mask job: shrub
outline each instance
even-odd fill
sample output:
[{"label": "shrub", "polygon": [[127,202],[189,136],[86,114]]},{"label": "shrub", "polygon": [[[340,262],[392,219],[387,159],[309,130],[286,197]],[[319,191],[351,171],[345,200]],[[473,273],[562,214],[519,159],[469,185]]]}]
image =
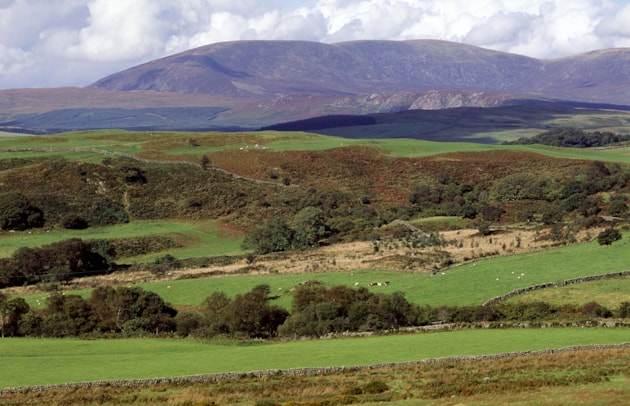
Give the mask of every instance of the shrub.
[{"label": "shrub", "polygon": [[61,226],[66,229],[79,230],[88,228],[88,224],[86,220],[76,215],[67,215],[61,219]]},{"label": "shrub", "polygon": [[594,317],[607,318],[612,316],[612,312],[607,308],[603,306],[596,302],[591,302],[584,304],[581,308],[582,313],[587,316]]},{"label": "shrub", "polygon": [[621,239],[622,237],[621,233],[617,230],[612,228],[608,228],[603,231],[597,236],[597,240],[600,245],[610,245],[615,242]]},{"label": "shrub", "polygon": [[390,390],[389,389],[388,385],[384,382],[379,380],[374,380],[369,382],[362,387],[363,393],[370,394],[375,394],[382,393],[388,390]]},{"label": "shrub", "polygon": [[37,248],[23,247],[15,251],[11,258],[13,262],[11,280],[12,285],[25,283],[31,284],[43,281],[49,282],[63,282],[72,278],[109,272],[114,264],[109,257],[99,252],[104,247],[98,244],[93,246],[92,243],[75,238],[54,243]]}]

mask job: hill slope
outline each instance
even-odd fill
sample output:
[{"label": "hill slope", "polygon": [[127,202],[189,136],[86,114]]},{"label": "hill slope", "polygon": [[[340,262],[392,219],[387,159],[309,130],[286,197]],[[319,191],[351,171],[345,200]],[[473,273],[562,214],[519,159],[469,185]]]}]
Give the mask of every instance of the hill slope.
[{"label": "hill slope", "polygon": [[198,48],[140,65],[99,80],[89,87],[110,90],[151,90],[199,94],[268,98],[283,94],[355,94],[389,92],[423,92],[431,90],[450,90],[521,94],[594,102],[627,104],[627,96],[620,90],[630,85],[630,49],[613,49],[593,52],[556,60],[542,60],[455,43],[431,40],[409,41],[360,41],[331,44],[297,41],[243,41],[214,44]]},{"label": "hill slope", "polygon": [[35,133],[98,128],[206,130],[249,129],[320,116],[337,115],[360,115],[418,110],[435,110],[462,107],[499,107],[536,104],[546,106],[560,102],[572,106],[602,108],[630,106],[627,95],[630,84],[630,48],[601,50],[554,60],[542,60],[455,43],[431,40],[409,41],[363,41],[328,44],[299,41],[242,41],[212,44],[146,63],[106,77],[85,88],[35,89],[0,90],[0,129]]}]

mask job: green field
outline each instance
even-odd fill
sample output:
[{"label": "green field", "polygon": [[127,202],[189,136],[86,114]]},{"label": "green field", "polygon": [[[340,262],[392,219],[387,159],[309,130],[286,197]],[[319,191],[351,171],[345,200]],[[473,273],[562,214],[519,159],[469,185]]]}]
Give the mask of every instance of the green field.
[{"label": "green field", "polygon": [[[308,274],[223,277],[142,284],[145,289],[154,291],[174,305],[196,305],[214,291],[223,291],[230,295],[247,291],[259,284],[268,284],[272,291],[281,295],[305,280],[320,280],[329,286],[340,285],[354,286],[357,281],[361,287],[373,282],[389,280],[391,285],[369,288],[375,292],[385,292],[402,291],[411,302],[423,305],[478,305],[493,297],[527,286],[548,282],[560,282],[565,279],[615,272],[626,270],[630,259],[629,243],[627,233],[625,239],[609,247],[602,247],[594,243],[585,244],[521,255],[495,258],[455,267],[436,274],[376,270],[312,273]],[[291,297],[283,296],[279,304],[288,305]]]},{"label": "green field", "polygon": [[[164,236],[171,237],[183,247],[167,250],[170,254],[179,258],[202,257],[243,253],[240,247],[242,237],[232,233],[222,231],[220,226],[213,220],[186,221],[182,220],[155,220],[153,221],[135,221],[125,224],[100,227],[93,227],[83,230],[56,229],[52,230],[35,230],[19,232],[0,232],[0,257],[8,257],[20,247],[37,247],[72,238],[80,238],[85,240],[96,239],[119,239],[152,236]],[[133,257],[135,261],[152,260],[166,253],[153,253],[142,257]],[[124,262],[128,258],[121,258],[120,262]]]},{"label": "green field", "polygon": [[[561,283],[565,279],[616,272],[627,270],[630,262],[629,234],[625,233],[625,238],[611,246],[601,246],[594,242],[526,254],[486,259],[455,267],[433,275],[417,272],[403,272],[383,270],[369,270],[296,274],[246,275],[227,276],[155,282],[137,285],[145,289],[156,292],[168,302],[176,306],[195,306],[200,304],[204,298],[217,291],[222,291],[231,296],[248,291],[260,284],[267,284],[279,298],[275,303],[288,308],[291,300],[290,289],[308,280],[323,281],[327,286],[344,285],[353,287],[358,282],[360,286],[367,286],[370,282],[390,281],[390,286],[370,287],[373,292],[386,292],[403,291],[409,301],[422,305],[440,306],[445,305],[478,305],[493,297],[498,296],[519,288],[547,282]],[[47,293],[25,295],[30,305],[34,307],[43,307]],[[90,295],[90,290],[74,291],[85,297]],[[576,285],[575,289],[580,289],[580,285]]]},{"label": "green field", "polygon": [[[0,148],[49,148],[58,149],[81,148],[96,148],[111,152],[119,152],[133,154],[154,153],[184,156],[189,155],[200,156],[206,153],[219,152],[223,150],[251,147],[258,143],[266,147],[271,151],[315,151],[350,146],[366,146],[378,148],[395,157],[420,157],[453,152],[477,152],[510,149],[527,151],[555,157],[630,163],[630,148],[590,149],[550,147],[537,145],[495,145],[470,142],[439,142],[401,138],[353,139],[302,132],[281,132],[219,133],[214,132],[204,133],[166,132],[131,132],[119,130],[103,130],[99,131],[65,133],[47,137],[0,137]],[[68,159],[93,162],[101,161],[103,155],[87,152],[53,151],[47,152],[0,152],[0,159],[20,157],[24,158],[57,155]],[[198,147],[189,147],[188,142],[192,137],[199,143]]]},{"label": "green field", "polygon": [[365,365],[379,363],[408,361],[459,355],[477,355],[519,351],[530,351],[579,345],[624,343],[630,340],[630,332],[626,329],[549,329],[471,330],[452,332],[426,333],[360,338],[281,342],[251,342],[225,345],[197,340],[139,339],[98,340],[54,339],[3,339],[0,348],[0,387],[10,387],[108,379],[163,377],[235,371],[247,371],[304,367]]},{"label": "green field", "polygon": [[582,305],[591,302],[596,302],[611,309],[617,308],[620,303],[630,301],[630,276],[606,280],[592,281],[564,286],[560,286],[552,289],[545,289],[527,293],[515,297],[510,301],[521,301],[525,302],[540,301],[559,305],[566,304],[573,304]]}]

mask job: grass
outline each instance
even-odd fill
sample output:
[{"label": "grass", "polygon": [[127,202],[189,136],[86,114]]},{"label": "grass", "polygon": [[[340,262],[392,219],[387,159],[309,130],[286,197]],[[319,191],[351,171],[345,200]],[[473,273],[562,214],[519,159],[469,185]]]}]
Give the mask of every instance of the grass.
[{"label": "grass", "polygon": [[594,344],[611,344],[627,342],[629,337],[625,329],[550,329],[477,330],[322,340],[282,342],[250,342],[224,345],[220,343],[185,339],[130,339],[108,340],[46,339],[2,339],[0,350],[0,381],[3,387],[38,385],[107,379],[146,378],[239,371],[247,371],[304,367],[346,366],[407,361],[461,355],[480,355]]},{"label": "grass", "polygon": [[[119,239],[149,236],[169,236],[181,243],[184,247],[168,250],[171,255],[181,258],[222,255],[241,253],[240,245],[243,237],[223,228],[215,221],[211,220],[186,221],[180,220],[152,220],[150,221],[135,221],[125,224],[100,227],[93,227],[83,230],[67,230],[63,229],[47,230],[36,230],[20,232],[0,232],[0,257],[8,257],[20,247],[37,247],[72,238],[91,239]],[[142,257],[133,257],[134,261],[150,261],[166,253],[153,253]],[[123,262],[132,258],[123,258],[118,261]]]},{"label": "grass", "polygon": [[[304,281],[317,280],[324,282],[327,286],[344,285],[353,287],[357,283],[365,287],[372,282],[390,281],[390,286],[368,287],[371,291],[390,293],[396,291],[404,292],[408,300],[417,304],[437,306],[446,305],[478,305],[493,297],[498,296],[519,288],[547,282],[561,282],[565,279],[623,271],[630,262],[630,241],[626,232],[625,238],[611,246],[600,246],[595,242],[518,255],[485,259],[452,268],[433,275],[417,272],[405,272],[374,269],[352,271],[316,272],[301,274],[283,274],[243,275],[164,281],[139,284],[142,288],[156,292],[168,302],[176,306],[195,306],[200,304],[204,298],[217,291],[222,291],[231,296],[248,291],[260,284],[270,285],[271,292],[281,297],[274,303],[289,308],[291,300],[290,290]],[[28,303],[34,307],[43,307],[47,293],[24,295]],[[90,295],[90,290],[72,291],[86,297]]]},{"label": "grass", "polygon": [[298,376],[241,377],[235,380],[183,384],[161,384],[135,388],[112,386],[89,388],[50,389],[45,391],[8,394],[2,396],[3,406],[66,404],[269,404],[328,404],[405,405],[444,405],[461,404],[502,405],[507,403],[522,405],[567,405],[625,404],[630,392],[628,363],[630,348],[590,351],[571,351],[536,357],[514,356],[473,362],[441,362],[437,364],[421,364],[365,370],[345,371],[326,375]]},{"label": "grass", "polygon": [[562,158],[592,160],[607,162],[630,163],[630,147],[603,149],[581,148],[566,148],[537,145],[531,146],[497,146],[497,148],[519,150],[532,152],[556,158]]},{"label": "grass", "polygon": [[596,302],[611,309],[616,309],[623,301],[630,301],[630,277],[622,277],[609,280],[591,281],[573,285],[561,286],[551,289],[545,289],[532,292],[517,296],[510,300],[527,302],[540,301],[559,305],[564,304],[570,304],[583,305],[590,302]]},{"label": "grass", "polygon": [[[53,136],[39,137],[0,137],[0,148],[96,148],[114,152],[137,154],[147,153],[174,156],[199,155],[231,149],[252,147],[256,144],[262,145],[275,152],[290,151],[317,151],[348,146],[367,146],[380,149],[394,157],[421,157],[454,152],[478,152],[508,149],[533,152],[553,157],[630,163],[630,148],[592,149],[564,148],[535,145],[521,146],[512,146],[485,144],[472,142],[439,142],[401,138],[352,139],[302,132],[218,133],[214,132],[202,133],[170,132],[134,132],[119,130],[103,130],[97,131],[64,133]],[[0,152],[0,158],[49,156],[52,154],[64,156],[68,159],[95,162],[101,160],[103,155],[83,152]],[[191,147],[187,144],[192,137],[199,143],[198,147]]]},{"label": "grass", "polygon": [[[411,302],[420,304],[441,305],[469,305],[480,304],[491,298],[522,287],[548,282],[560,282],[565,279],[620,271],[625,270],[630,262],[630,244],[627,233],[625,239],[609,247],[602,247],[595,243],[584,244],[520,255],[488,259],[452,268],[434,275],[422,273],[375,270],[312,273],[306,274],[271,275],[227,277],[152,283],[144,284],[143,288],[154,291],[173,304],[197,305],[213,291],[223,291],[230,295],[244,292],[259,284],[269,284],[272,292],[287,292],[293,287],[307,280],[320,280],[329,286],[340,285],[354,286],[357,281],[361,287],[373,282],[389,280],[390,286],[370,287],[372,291],[381,292],[403,291]],[[278,303],[286,306],[290,299],[287,294]]]},{"label": "grass", "polygon": [[522,405],[564,405],[625,404],[630,392],[629,348],[617,348],[602,350],[578,350],[558,352],[542,356],[512,356],[476,361],[447,361],[371,369],[348,370],[324,375],[302,376],[272,375],[262,379],[253,376],[215,382],[162,384],[139,387],[104,386],[87,388],[81,387],[50,389],[42,391],[0,395],[4,406],[66,404],[235,404],[359,404],[374,405],[446,405],[459,404],[502,405],[507,403]]}]

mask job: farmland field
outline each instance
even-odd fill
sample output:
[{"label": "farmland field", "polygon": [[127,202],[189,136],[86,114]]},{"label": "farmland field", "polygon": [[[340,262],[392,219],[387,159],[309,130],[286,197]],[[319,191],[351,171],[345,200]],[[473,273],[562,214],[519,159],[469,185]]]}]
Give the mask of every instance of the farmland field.
[{"label": "farmland field", "polygon": [[0,370],[0,381],[3,387],[38,385],[106,379],[147,378],[238,371],[247,371],[304,367],[345,366],[407,361],[461,355],[480,355],[594,344],[612,344],[629,342],[630,334],[627,329],[599,329],[595,328],[563,329],[468,330],[451,332],[409,334],[358,338],[280,342],[263,342],[219,343],[194,340],[142,339],[95,340],[57,339],[1,339],[0,356],[3,366]]},{"label": "farmland field", "polygon": [[625,301],[630,301],[630,277],[625,277],[609,280],[590,281],[578,284],[574,284],[550,289],[545,289],[532,292],[518,296],[510,300],[526,302],[535,301],[542,301],[559,305],[562,304],[572,304],[583,305],[590,302],[596,302],[603,306],[610,308],[615,308],[621,303]]},{"label": "farmland field", "polygon": [[[581,149],[421,141],[406,139],[350,139],[298,132],[187,133],[177,132],[138,133],[114,130],[60,134],[48,137],[0,137],[0,160],[16,159],[17,167],[6,161],[5,192],[30,181],[24,193],[53,209],[58,208],[40,195],[54,195],[62,177],[49,176],[46,190],[36,183],[48,162],[56,162],[87,200],[105,190],[129,217],[129,223],[75,230],[62,229],[60,219],[36,230],[0,233],[0,258],[9,258],[20,247],[38,247],[71,238],[115,240],[162,236],[176,242],[175,248],[115,260],[120,264],[133,264],[129,271],[63,282],[6,288],[10,298],[20,294],[36,312],[44,308],[51,288],[88,297],[96,285],[137,286],[154,292],[181,311],[197,307],[210,294],[221,291],[232,297],[262,284],[269,285],[272,304],[290,308],[293,288],[308,281],[321,281],[328,287],[338,285],[366,287],[374,293],[403,292],[410,302],[437,307],[476,305],[516,289],[543,283],[628,270],[630,235],[622,225],[623,240],[601,247],[593,238],[607,223],[576,232],[571,241],[581,243],[555,248],[567,242],[550,239],[548,227],[516,229],[527,220],[506,216],[488,236],[477,232],[478,222],[463,215],[412,205],[408,193],[416,184],[435,183],[440,191],[454,190],[464,203],[464,183],[487,193],[493,182],[519,172],[570,179],[597,178],[603,165],[586,161],[630,163],[630,148]],[[26,339],[0,338],[0,387],[46,384],[104,379],[135,378],[319,366],[360,365],[462,355],[503,353],[590,344],[629,343],[628,328],[477,330],[299,341],[205,341],[190,339]],[[271,216],[293,219],[301,206],[320,206],[347,218],[343,224],[360,231],[349,244],[321,241],[322,247],[269,255],[250,255],[240,247],[245,234]],[[515,298],[561,304],[595,301],[615,310],[627,297],[630,279],[626,277],[544,290]],[[389,236],[401,231],[397,216],[425,232],[450,232],[449,245],[420,248]],[[200,259],[199,268],[151,270],[150,264],[168,253],[179,259]],[[619,183],[616,189],[603,190],[599,203],[605,215],[613,198],[627,199],[627,187]],[[133,161],[126,155],[100,154],[90,148],[161,161],[185,161],[195,166]],[[143,182],[125,179],[128,171],[147,177]],[[108,189],[96,187],[109,176],[116,179]],[[558,225],[583,220],[573,212]],[[516,134],[508,129],[494,133],[497,137],[510,138]],[[209,157],[209,169],[197,165],[205,154]],[[218,256],[233,256],[224,262],[209,260]],[[31,148],[35,150],[8,152],[6,148]],[[207,170],[216,167],[239,176]],[[486,136],[481,130],[470,139]],[[370,242],[368,231],[378,236]],[[354,209],[360,216],[348,216]]]},{"label": "farmland field", "polygon": [[[401,291],[412,302],[422,305],[440,306],[445,305],[478,305],[493,297],[498,296],[519,288],[547,282],[561,283],[564,279],[624,271],[630,261],[630,253],[627,232],[626,237],[620,242],[609,247],[602,247],[595,242],[517,255],[485,259],[454,267],[434,275],[424,272],[407,272],[377,269],[326,272],[325,264],[320,271],[307,273],[276,273],[261,275],[240,275],[190,279],[170,280],[142,283],[137,286],[157,293],[174,306],[197,306],[213,292],[222,291],[231,296],[248,291],[257,285],[266,284],[270,286],[272,294],[280,297],[273,302],[288,308],[291,300],[290,289],[308,280],[318,280],[329,286],[344,285],[353,287],[357,284],[364,287],[373,282],[390,281],[389,286],[377,286],[368,288],[375,292],[388,292]],[[45,303],[46,293],[24,295],[32,307],[42,307]],[[86,297],[91,293],[89,289],[74,292]],[[556,289],[547,292],[552,295]]]},{"label": "farmland field", "polygon": [[[468,142],[443,142],[395,138],[353,139],[302,132],[289,132],[205,133],[168,132],[140,133],[117,130],[67,133],[44,137],[0,137],[0,148],[52,148],[49,152],[40,151],[0,152],[0,158],[47,156],[57,155],[76,160],[89,161],[101,160],[102,155],[93,153],[62,151],[74,148],[95,148],[107,151],[150,156],[157,159],[161,156],[169,159],[191,157],[193,162],[197,162],[196,156],[243,148],[253,149],[256,143],[272,152],[295,151],[318,151],[348,146],[364,146],[377,148],[394,157],[420,157],[455,152],[475,152],[505,150],[528,151],[553,157],[630,163],[630,147],[603,149],[560,148],[537,145],[497,145]],[[192,148],[189,144],[192,138],[199,145]]]},{"label": "farmland field", "polygon": [[[37,230],[9,233],[4,232],[0,233],[0,257],[8,257],[16,250],[21,247],[38,247],[71,238],[80,238],[85,240],[96,239],[116,239],[155,236],[165,236],[170,237],[179,242],[182,247],[169,250],[171,254],[180,258],[222,255],[241,253],[240,244],[243,237],[237,233],[222,226],[213,220],[198,221],[168,220],[154,220],[152,221],[134,221],[130,223],[99,227],[93,227],[83,230],[68,230],[64,229],[44,230]],[[134,257],[134,260],[151,260],[165,253],[153,253],[143,257]]]}]

